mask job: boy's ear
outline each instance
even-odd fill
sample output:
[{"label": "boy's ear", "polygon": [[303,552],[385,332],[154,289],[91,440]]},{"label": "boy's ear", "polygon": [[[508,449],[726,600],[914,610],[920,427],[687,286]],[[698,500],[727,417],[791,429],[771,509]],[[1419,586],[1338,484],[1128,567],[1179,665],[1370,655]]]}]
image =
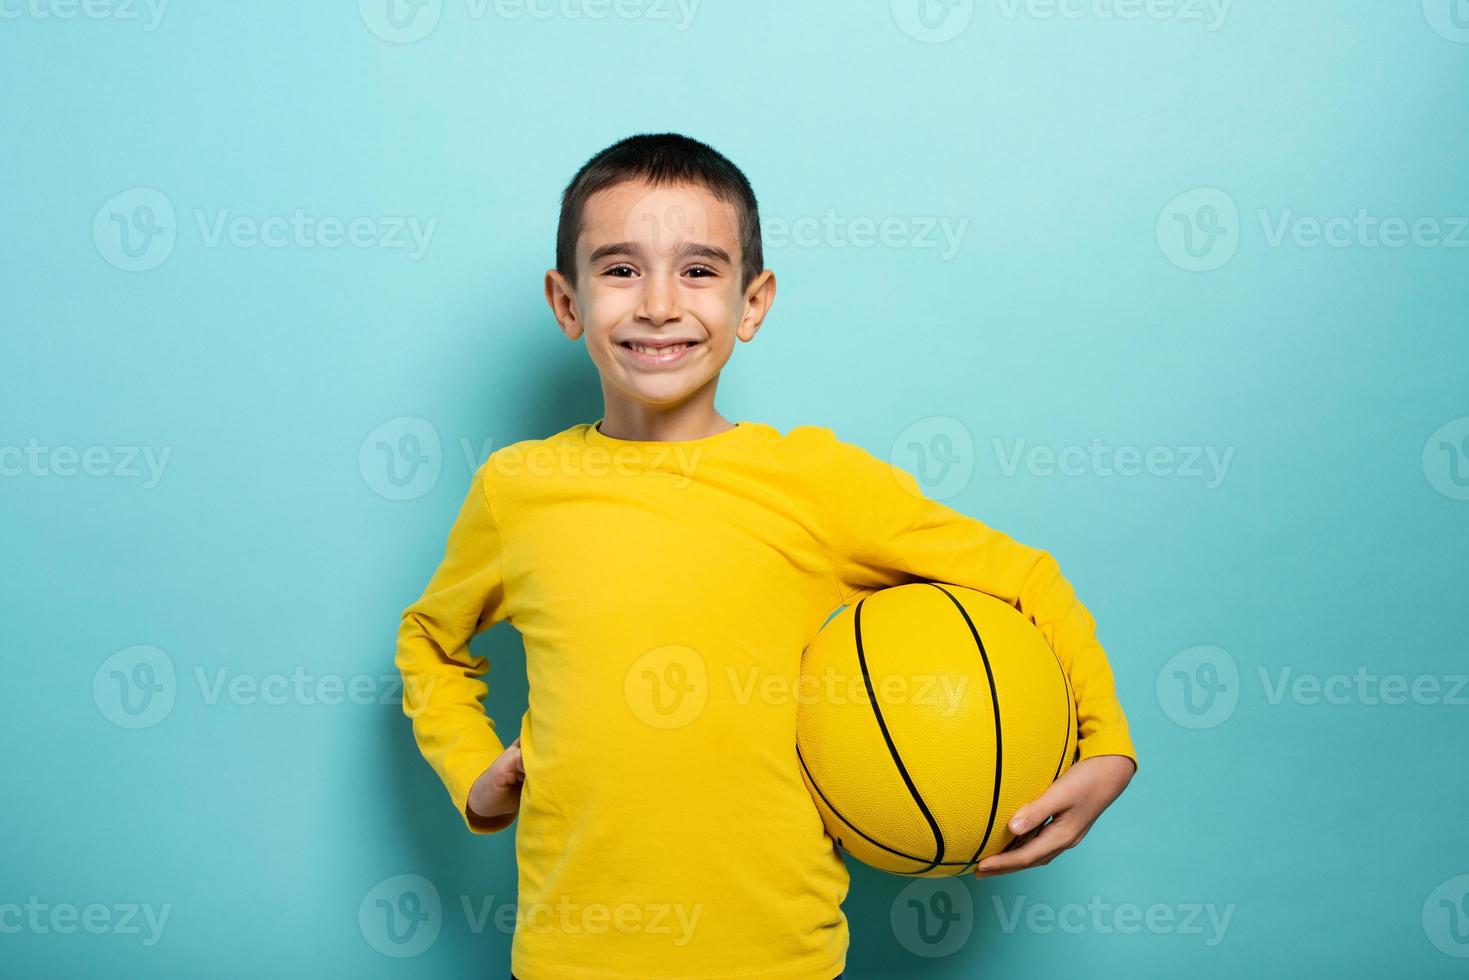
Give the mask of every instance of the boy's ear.
[{"label": "boy's ear", "polygon": [[553,268],[547,271],[545,279],[545,293],[547,301],[559,326],[569,339],[575,340],[580,337],[584,329],[579,317],[574,298],[574,291],[570,284],[558,270]]},{"label": "boy's ear", "polygon": [[737,336],[743,341],[749,342],[755,335],[772,306],[776,291],[776,282],[773,270],[766,268],[756,277],[745,291],[744,313],[736,329]]}]

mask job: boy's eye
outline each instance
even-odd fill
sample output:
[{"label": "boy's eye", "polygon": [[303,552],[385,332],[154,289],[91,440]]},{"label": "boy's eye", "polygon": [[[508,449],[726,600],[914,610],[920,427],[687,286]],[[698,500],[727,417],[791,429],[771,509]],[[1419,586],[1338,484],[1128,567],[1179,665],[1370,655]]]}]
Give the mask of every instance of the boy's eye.
[{"label": "boy's eye", "polygon": [[[628,264],[618,264],[604,269],[604,275],[625,278],[636,275],[636,270]],[[707,266],[694,266],[687,270],[688,274],[697,278],[705,278],[718,275],[717,271]]]}]

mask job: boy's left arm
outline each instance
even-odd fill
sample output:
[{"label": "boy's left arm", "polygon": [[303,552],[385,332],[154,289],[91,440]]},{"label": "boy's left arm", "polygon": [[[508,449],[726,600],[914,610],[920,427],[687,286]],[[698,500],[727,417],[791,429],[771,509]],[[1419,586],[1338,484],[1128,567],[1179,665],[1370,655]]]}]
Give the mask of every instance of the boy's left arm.
[{"label": "boy's left arm", "polygon": [[1019,809],[1009,824],[1017,838],[1006,851],[982,860],[974,873],[981,877],[1047,864],[1062,851],[1078,844],[1098,817],[1125,789],[1138,765],[1125,716],[1116,697],[1112,672],[1095,632],[1095,623],[1048,552],[1027,546],[946,505],[926,497],[912,475],[853,444],[836,441],[828,489],[829,545],[840,600],[850,605],[880,589],[917,581],[945,582],[974,589],[1007,601],[1034,622],[1059,658],[1073,685],[1079,729],[1078,761],[1038,798]]}]

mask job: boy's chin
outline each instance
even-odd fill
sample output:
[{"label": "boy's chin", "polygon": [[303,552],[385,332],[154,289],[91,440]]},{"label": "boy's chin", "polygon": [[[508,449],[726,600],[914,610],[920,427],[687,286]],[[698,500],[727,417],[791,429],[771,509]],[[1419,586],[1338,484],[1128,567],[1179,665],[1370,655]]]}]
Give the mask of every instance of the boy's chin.
[{"label": "boy's chin", "polygon": [[672,408],[682,403],[697,390],[698,385],[685,382],[676,384],[635,384],[628,393],[631,398],[649,409],[659,409]]}]

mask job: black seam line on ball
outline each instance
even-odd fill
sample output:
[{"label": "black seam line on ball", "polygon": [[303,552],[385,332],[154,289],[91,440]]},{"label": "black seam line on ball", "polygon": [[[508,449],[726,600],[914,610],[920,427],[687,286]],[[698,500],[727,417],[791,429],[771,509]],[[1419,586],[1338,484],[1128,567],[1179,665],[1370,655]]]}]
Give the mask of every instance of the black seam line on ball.
[{"label": "black seam line on ball", "polygon": [[[824,793],[801,752],[798,743],[796,749],[799,762],[808,779],[822,801],[838,820],[851,829],[854,833],[874,846],[895,856],[931,868],[936,864],[944,866],[956,866],[964,868],[974,863],[953,861],[931,862],[924,858],[914,856],[882,843],[864,832],[843,815],[840,811]],[[894,874],[920,874],[924,872],[893,871]]]},{"label": "black seam line on ball", "polygon": [[992,797],[985,833],[972,861],[978,861],[992,835],[1000,792],[1002,775],[1003,743],[1000,709],[994,676],[988,656],[979,633],[965,608],[954,595],[940,585],[930,582],[933,587],[944,593],[956,607],[968,626],[984,665],[990,691],[994,715],[995,747],[995,764]]},{"label": "black seam line on ball", "polygon": [[1067,673],[1058,656],[1048,643],[1063,680],[1064,694],[1066,701],[1063,713],[1063,723],[1066,727],[1061,757],[1058,762],[1052,782],[1059,778],[1063,766],[1069,754],[1074,726],[1072,722],[1072,714],[1073,694]]},{"label": "black seam line on ball", "polygon": [[926,804],[908,772],[894,743],[884,719],[871,681],[862,638],[861,619],[863,606],[868,599],[864,598],[857,605],[854,616],[854,626],[856,647],[859,663],[875,719],[879,727],[892,759],[908,790],[930,828],[935,840],[935,855],[926,871],[944,864],[945,844],[940,827]]}]

